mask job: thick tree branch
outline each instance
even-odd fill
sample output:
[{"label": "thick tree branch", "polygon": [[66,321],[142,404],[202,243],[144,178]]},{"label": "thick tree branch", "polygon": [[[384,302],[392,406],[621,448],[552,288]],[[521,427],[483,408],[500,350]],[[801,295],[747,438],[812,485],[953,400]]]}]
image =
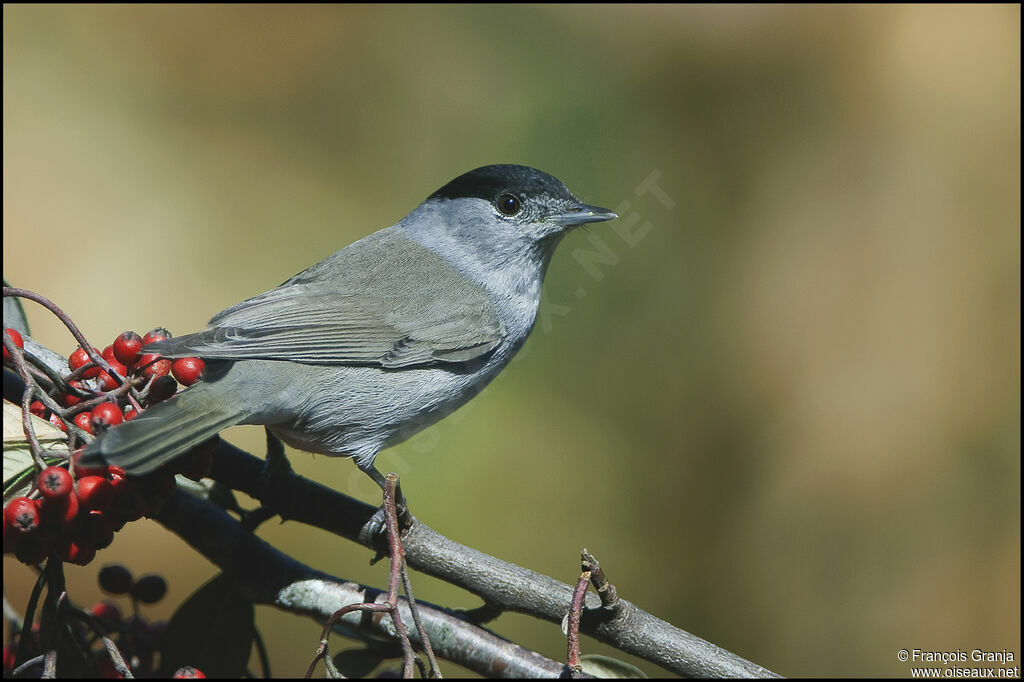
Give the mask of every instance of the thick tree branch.
[{"label": "thick tree branch", "polygon": [[[416,520],[402,538],[408,566],[461,587],[479,596],[491,607],[525,613],[559,624],[569,609],[573,586],[485,554],[444,537],[420,521]],[[602,608],[599,596],[590,593],[581,625],[581,631],[615,647],[662,666],[680,675],[702,677],[772,677],[774,673],[670,624],[620,598],[612,609]],[[261,476],[263,461],[222,441],[216,448],[211,477],[261,500],[288,520],[294,520],[324,529],[358,543],[360,530],[375,512],[375,508],[289,471],[282,472],[269,484]]]},{"label": "thick tree branch", "polygon": [[[224,571],[247,597],[257,603],[274,605],[282,609],[311,616],[323,623],[342,606],[356,603],[382,601],[387,595],[382,591],[343,580],[315,570],[279,551],[246,529],[236,520],[216,506],[182,490],[176,490],[157,517],[157,521],[180,536]],[[420,602],[420,615],[425,627],[431,633],[435,654],[489,677],[558,677],[565,669],[564,665],[501,638],[442,610]],[[390,619],[367,618],[363,613],[352,612],[341,619],[351,630],[390,638],[394,637]],[[399,599],[402,618],[411,620],[407,600]],[[409,635],[418,642],[415,630]]]}]

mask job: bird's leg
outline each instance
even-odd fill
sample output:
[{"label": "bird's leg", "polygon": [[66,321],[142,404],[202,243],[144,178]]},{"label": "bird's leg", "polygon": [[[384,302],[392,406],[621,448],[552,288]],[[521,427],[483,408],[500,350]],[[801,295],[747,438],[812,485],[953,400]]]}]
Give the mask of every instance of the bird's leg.
[{"label": "bird's leg", "polygon": [[266,457],[260,472],[257,484],[256,497],[260,502],[260,507],[244,514],[244,523],[249,530],[254,530],[258,525],[277,514],[276,507],[273,501],[274,479],[279,475],[284,475],[291,471],[291,466],[284,452],[284,444],[267,426],[266,431]]},{"label": "bird's leg", "polygon": [[[360,469],[369,476],[380,487],[382,491],[386,491],[386,481],[385,477],[376,467],[372,462],[365,465],[357,463]],[[396,492],[396,507],[403,508],[407,505],[399,483]]]},{"label": "bird's leg", "polygon": [[[427,669],[415,652],[399,608],[399,589],[404,582],[408,600],[422,645],[430,660],[432,677],[440,677],[429,641],[414,601],[405,564],[405,552],[401,542],[396,509],[398,478],[396,474],[382,475],[370,465],[361,469],[381,484],[383,491],[383,507],[386,529],[387,550],[378,549],[378,554],[374,561],[385,556],[390,556],[390,566],[387,592],[385,601],[379,603],[375,597],[372,601],[345,606],[332,614],[322,632],[320,645],[307,673],[310,677],[317,662],[322,659],[327,660],[330,671],[330,659],[327,647],[327,639],[335,623],[345,615],[357,610],[374,613],[388,612],[394,626],[395,635],[401,645],[403,656],[403,678],[412,678],[414,667],[417,663],[423,676],[427,677]],[[372,520],[361,529],[360,538],[363,542]],[[380,540],[380,535],[375,533],[368,540]]]},{"label": "bird's leg", "polygon": [[[375,513],[363,528],[360,535],[364,542],[384,534],[386,530],[386,508],[382,505]],[[398,528],[401,532],[411,526],[412,518],[410,513],[399,483],[398,482],[395,493],[395,504]],[[366,463],[356,460],[357,466],[379,486],[383,492],[387,492],[387,484],[385,476],[375,467],[372,460]]]},{"label": "bird's leg", "polygon": [[266,426],[266,454],[265,461],[259,476],[259,483],[262,499],[273,484],[273,479],[279,474],[286,474],[291,471],[291,466],[285,454],[283,442]]},{"label": "bird's leg", "polygon": [[283,442],[271,431],[269,427],[265,427],[267,448],[264,469],[260,475],[271,479],[278,472],[287,472],[291,470],[291,466],[285,454]]}]

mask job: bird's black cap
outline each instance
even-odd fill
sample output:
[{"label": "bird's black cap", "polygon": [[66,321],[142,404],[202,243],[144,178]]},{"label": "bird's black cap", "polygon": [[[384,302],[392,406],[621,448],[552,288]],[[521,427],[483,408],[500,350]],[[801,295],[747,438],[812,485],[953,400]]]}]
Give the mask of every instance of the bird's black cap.
[{"label": "bird's black cap", "polygon": [[546,195],[551,197],[574,201],[579,201],[562,182],[550,175],[532,167],[510,164],[501,164],[480,167],[459,176],[432,194],[428,199],[453,199],[471,197],[480,198],[490,201],[504,193],[510,193],[518,195],[539,196]]}]

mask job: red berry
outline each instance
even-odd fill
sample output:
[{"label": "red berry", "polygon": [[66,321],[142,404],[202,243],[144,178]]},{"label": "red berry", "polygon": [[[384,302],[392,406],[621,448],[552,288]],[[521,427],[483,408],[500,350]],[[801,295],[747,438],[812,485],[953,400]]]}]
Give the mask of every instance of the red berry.
[{"label": "red berry", "polygon": [[5,675],[13,671],[16,659],[16,650],[14,646],[5,646],[3,649],[3,670]]},{"label": "red berry", "polygon": [[91,412],[83,412],[75,416],[73,420],[76,426],[77,426],[88,433],[92,434],[93,432],[91,421]]},{"label": "red berry", "polygon": [[129,404],[126,408],[124,412],[124,421],[129,421],[135,418],[141,414],[140,410],[135,409],[133,405]]},{"label": "red berry", "polygon": [[[83,366],[91,361],[88,354],[83,348],[80,347],[73,352],[69,358],[69,368],[73,371]],[[85,371],[82,375],[83,378],[88,379],[98,376],[101,370],[97,365]],[[99,350],[94,348],[94,351],[99,355]]]},{"label": "red berry", "polygon": [[68,361],[69,367],[72,371],[76,370],[90,361],[87,353],[80,345],[69,357]]},{"label": "red berry", "polygon": [[35,530],[39,524],[39,511],[34,501],[26,497],[18,497],[11,500],[4,509],[4,520],[5,528],[17,534],[26,535]]},{"label": "red berry", "polygon": [[63,540],[57,544],[57,554],[60,559],[67,562],[83,566],[89,563],[95,558],[96,550],[88,541],[78,539],[73,540]]},{"label": "red berry", "polygon": [[114,340],[113,347],[114,354],[121,363],[128,367],[132,367],[139,355],[143,344],[142,338],[135,331],[125,331]]},{"label": "red berry", "polygon": [[[108,371],[102,370],[99,375],[99,382],[102,389],[108,391],[115,389],[120,385]],[[123,379],[127,376],[128,372],[127,368],[115,359],[112,361],[108,360],[109,365],[114,372]]]},{"label": "red berry", "polygon": [[48,527],[54,527],[67,528],[76,518],[81,507],[78,498],[74,493],[62,498],[52,499],[43,498],[40,502],[39,510],[41,515]]},{"label": "red berry", "polygon": [[144,335],[142,339],[143,346],[167,339],[172,338],[172,336],[170,332],[163,328],[155,328]]},{"label": "red berry", "polygon": [[136,580],[131,589],[131,593],[132,597],[143,603],[154,603],[159,601],[166,595],[167,589],[167,585],[166,581],[162,576],[155,574],[151,574],[143,576]]},{"label": "red berry", "polygon": [[46,409],[47,409],[43,403],[35,399],[30,405],[29,409],[31,413],[41,418],[45,418]]},{"label": "red berry", "polygon": [[107,601],[103,601],[94,605],[91,610],[92,616],[97,619],[106,623],[115,625],[121,623],[122,617],[119,608],[113,602]]},{"label": "red berry", "polygon": [[73,486],[73,480],[68,470],[57,466],[51,466],[44,469],[39,475],[37,479],[37,487],[44,498],[55,499],[64,497],[71,493]]},{"label": "red berry", "polygon": [[118,387],[119,385],[112,375],[104,370],[99,373],[99,385],[101,390],[106,391],[111,391]]},{"label": "red berry", "polygon": [[178,669],[173,675],[173,679],[204,679],[207,677],[200,670],[191,666],[186,666]]},{"label": "red berry", "polygon": [[117,503],[116,499],[112,509],[109,513],[104,513],[103,516],[104,521],[111,534],[111,542],[114,534],[122,530],[127,523],[129,521],[119,514],[116,507]]},{"label": "red berry", "polygon": [[164,376],[170,373],[171,365],[171,361],[154,354],[144,354],[138,359],[137,368],[141,370],[142,375],[148,378],[160,376]]},{"label": "red berry", "polygon": [[137,520],[143,516],[143,509],[137,498],[131,482],[122,474],[111,471],[111,484],[116,492],[111,507],[112,518],[121,523]]},{"label": "red berry", "polygon": [[51,414],[48,420],[50,423],[62,430],[67,431],[67,428],[64,422],[55,414]]},{"label": "red berry", "polygon": [[182,384],[187,387],[192,385],[200,380],[205,369],[205,364],[203,360],[197,357],[178,358],[172,362],[171,370],[175,378]]},{"label": "red berry", "polygon": [[81,506],[88,510],[105,511],[109,510],[114,497],[114,490],[110,482],[106,478],[99,476],[86,476],[77,480],[75,487],[75,491]]},{"label": "red berry", "polygon": [[[15,346],[24,350],[24,343],[21,334],[16,329],[4,327],[4,332],[9,335]],[[5,346],[3,352],[3,356],[4,360],[11,360],[11,357]]]},{"label": "red berry", "polygon": [[152,382],[149,388],[148,397],[151,402],[159,402],[167,399],[174,395],[177,390],[177,383],[172,376],[158,376]]},{"label": "red berry", "polygon": [[111,367],[117,374],[123,378],[127,377],[129,372],[127,367],[122,363],[115,358],[111,361],[108,361]]},{"label": "red berry", "polygon": [[114,524],[108,516],[108,514],[101,512],[93,511],[88,513],[84,518],[84,536],[90,544],[98,550],[106,548],[113,542],[115,530]]},{"label": "red berry", "polygon": [[111,594],[125,594],[130,591],[133,583],[133,577],[129,569],[120,564],[106,564],[100,571],[98,575],[98,582],[102,590]]},{"label": "red berry", "polygon": [[107,428],[118,425],[124,421],[123,415],[119,407],[112,403],[102,403],[94,408],[91,413],[94,424],[103,428]]},{"label": "red berry", "polygon": [[81,478],[87,476],[106,476],[108,472],[108,466],[101,464],[86,466],[80,463],[83,447],[72,453],[71,459],[76,478]]},{"label": "red berry", "polygon": [[[61,393],[60,398],[60,402],[66,407],[70,407],[82,402],[83,398],[71,393]],[[84,388],[81,382],[77,380],[72,380],[67,382],[69,386],[84,391]]]}]

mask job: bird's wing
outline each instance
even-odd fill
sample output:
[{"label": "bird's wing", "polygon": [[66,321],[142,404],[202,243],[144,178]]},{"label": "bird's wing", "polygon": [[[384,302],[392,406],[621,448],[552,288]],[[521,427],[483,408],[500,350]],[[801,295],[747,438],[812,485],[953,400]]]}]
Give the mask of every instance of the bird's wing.
[{"label": "bird's wing", "polygon": [[326,365],[371,365],[392,368],[463,362],[482,356],[495,348],[506,334],[488,294],[434,254],[395,235],[378,233],[341,251],[285,282],[279,287],[231,307],[211,319],[207,330],[149,345],[145,350],[169,357],[195,356],[223,360],[266,359]]},{"label": "bird's wing", "polygon": [[387,302],[365,296],[338,294],[313,294],[292,290],[291,294],[255,301],[241,308],[235,307],[229,316],[215,318],[216,324],[205,331],[149,345],[146,350],[170,357],[197,356],[209,359],[239,360],[256,358],[328,365],[374,365],[391,368],[447,362],[463,362],[487,353],[501,342],[505,332],[488,302],[463,301],[447,306],[432,305],[429,301],[419,301],[420,310],[411,315],[407,300],[399,308],[387,306]]}]

